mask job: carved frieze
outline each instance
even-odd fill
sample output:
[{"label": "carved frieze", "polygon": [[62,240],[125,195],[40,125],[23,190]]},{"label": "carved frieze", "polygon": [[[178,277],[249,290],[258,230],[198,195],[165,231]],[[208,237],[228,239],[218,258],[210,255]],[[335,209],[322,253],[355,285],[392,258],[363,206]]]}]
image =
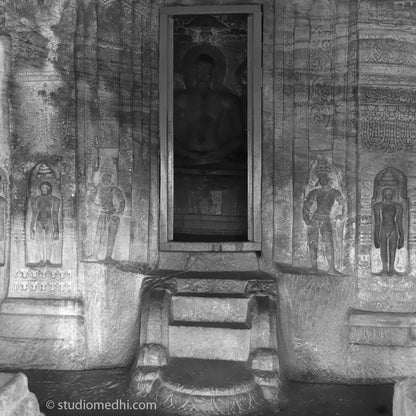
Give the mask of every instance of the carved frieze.
[{"label": "carved frieze", "polygon": [[[384,87],[367,86],[360,90],[360,101],[366,104],[412,104],[416,105],[416,89],[399,87],[400,88]],[[392,83],[395,79],[391,79]],[[413,83],[416,79],[412,79]]]},{"label": "carved frieze", "polygon": [[412,25],[415,18],[415,2],[412,0],[400,0],[396,1],[384,0],[373,0],[364,2],[360,7],[360,8],[364,17],[365,16],[370,20],[375,20],[380,25],[389,26],[408,25]]},{"label": "carved frieze", "polygon": [[[363,85],[368,85],[372,86],[376,85],[382,87],[380,88],[385,88],[386,85],[392,86],[396,86],[407,87],[410,85],[415,85],[416,81],[415,75],[402,73],[402,72],[411,72],[409,71],[404,71],[406,68],[395,68],[395,74],[375,73],[364,73],[360,74],[360,83]],[[409,97],[409,94],[406,95]]]},{"label": "carved frieze", "polygon": [[23,269],[16,272],[13,281],[13,287],[15,292],[23,294],[24,293],[45,293],[50,292],[63,295],[71,292],[72,288],[72,275],[70,270],[52,269],[44,271],[40,269],[35,270],[31,269]]},{"label": "carved frieze", "polygon": [[416,63],[416,44],[408,42],[394,40],[394,39],[383,38],[381,39],[364,39],[360,41],[360,58],[363,63],[380,64],[409,65],[414,66]]},{"label": "carved frieze", "polygon": [[406,106],[392,105],[369,105],[360,107],[360,133],[362,145],[369,150],[376,150],[391,153],[403,150],[412,152],[416,152],[416,108]]},{"label": "carved frieze", "polygon": [[312,29],[311,34],[310,69],[314,72],[330,72],[333,67],[334,30],[334,27],[324,22]]}]

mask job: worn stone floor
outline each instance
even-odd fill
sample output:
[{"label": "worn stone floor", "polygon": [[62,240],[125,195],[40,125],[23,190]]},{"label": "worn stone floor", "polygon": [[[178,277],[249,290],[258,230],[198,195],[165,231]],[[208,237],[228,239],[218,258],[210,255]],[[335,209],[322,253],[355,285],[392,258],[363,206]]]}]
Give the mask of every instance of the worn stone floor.
[{"label": "worn stone floor", "polygon": [[[123,401],[128,402],[127,387],[129,379],[128,371],[123,369],[102,370],[70,372],[37,370],[23,371],[28,377],[30,390],[37,395],[42,410],[46,416],[126,416],[130,415],[153,416],[159,416],[158,411],[136,411],[110,410],[106,411],[78,410],[61,410],[57,408],[59,402],[67,401],[72,403],[111,402]],[[393,385],[340,385],[292,383],[287,386],[286,399],[279,415],[286,416],[392,416],[392,409]],[[48,400],[52,400],[56,407],[49,411],[46,406]],[[266,416],[271,416],[277,413],[268,412]]]}]

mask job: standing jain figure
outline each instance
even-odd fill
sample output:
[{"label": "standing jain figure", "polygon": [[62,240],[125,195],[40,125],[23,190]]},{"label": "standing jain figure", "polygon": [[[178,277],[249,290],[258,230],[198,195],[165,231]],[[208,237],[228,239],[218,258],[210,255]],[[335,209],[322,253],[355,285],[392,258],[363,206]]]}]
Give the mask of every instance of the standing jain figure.
[{"label": "standing jain figure", "polygon": [[396,250],[402,248],[404,244],[404,237],[402,221],[403,215],[403,208],[401,204],[393,201],[393,190],[390,188],[384,188],[382,194],[382,201],[374,204],[373,211],[375,223],[374,228],[374,244],[376,248],[380,248],[380,254],[382,262],[382,274],[394,275],[395,271],[394,266],[396,254]]},{"label": "standing jain figure", "polygon": [[93,254],[85,259],[84,261],[94,262],[99,260],[98,255],[104,238],[107,234],[107,241],[106,252],[104,260],[106,262],[111,262],[114,249],[115,241],[120,221],[120,217],[123,215],[125,207],[125,199],[121,190],[112,183],[112,177],[111,173],[104,173],[101,177],[101,181],[96,187],[94,194],[95,197],[94,202],[96,206],[101,207],[97,221],[94,243]]},{"label": "standing jain figure", "polygon": [[58,219],[60,204],[60,199],[52,194],[52,185],[48,182],[43,182],[40,186],[40,195],[32,198],[31,201],[31,206],[32,214],[30,226],[30,237],[37,240],[40,260],[39,266],[51,265],[51,257],[53,244],[53,240],[59,240],[59,219]]},{"label": "standing jain figure", "polygon": [[[303,205],[303,218],[308,228],[308,245],[312,268],[318,270],[318,255],[319,241],[323,242],[325,253],[329,266],[328,272],[334,274],[339,274],[335,267],[335,259],[333,233],[331,217],[331,211],[336,201],[341,205],[344,213],[344,199],[340,191],[331,187],[328,174],[325,170],[320,172],[317,171],[318,181],[320,188],[314,189],[308,193]],[[313,206],[316,206],[315,212],[311,212]],[[343,213],[337,217],[343,219]]]}]

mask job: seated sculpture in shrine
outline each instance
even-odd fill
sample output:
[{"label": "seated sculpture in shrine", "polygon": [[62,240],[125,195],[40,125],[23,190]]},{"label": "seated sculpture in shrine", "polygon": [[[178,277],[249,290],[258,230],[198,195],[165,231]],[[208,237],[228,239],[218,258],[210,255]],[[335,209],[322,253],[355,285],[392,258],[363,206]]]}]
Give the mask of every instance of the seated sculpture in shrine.
[{"label": "seated sculpture in shrine", "polygon": [[403,217],[403,206],[393,200],[393,190],[389,188],[384,188],[382,195],[382,201],[375,204],[373,209],[374,209],[375,226],[374,229],[374,244],[376,248],[380,248],[380,254],[382,262],[382,274],[394,274],[395,272],[394,266],[397,249],[401,249],[404,244],[404,237],[402,221]]},{"label": "seated sculpture in shrine", "polygon": [[194,87],[176,92],[174,102],[174,133],[175,167],[187,167],[216,164],[223,162],[234,162],[245,161],[245,139],[243,135],[243,125],[240,101],[238,97],[224,88],[220,90],[212,88],[212,82],[215,69],[215,60],[209,54],[201,54],[194,61]]},{"label": "seated sculpture in shrine", "polygon": [[48,182],[43,182],[40,186],[40,195],[33,198],[31,202],[32,214],[30,229],[30,233],[31,239],[37,240],[40,260],[40,266],[48,265],[50,263],[52,248],[52,242],[59,239],[59,226],[58,215],[60,204],[60,199],[52,194],[52,185]]}]

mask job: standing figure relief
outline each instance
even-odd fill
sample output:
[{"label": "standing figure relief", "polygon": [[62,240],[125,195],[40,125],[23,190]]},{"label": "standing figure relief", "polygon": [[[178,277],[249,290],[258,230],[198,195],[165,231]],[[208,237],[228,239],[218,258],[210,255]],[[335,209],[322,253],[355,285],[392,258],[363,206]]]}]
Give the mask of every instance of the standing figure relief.
[{"label": "standing figure relief", "polygon": [[40,267],[58,267],[62,265],[62,238],[63,234],[62,213],[62,196],[60,190],[61,183],[60,178],[59,169],[47,163],[38,163],[31,171],[28,184],[29,198],[27,203],[26,218],[26,265]]},{"label": "standing figure relief", "polygon": [[99,183],[95,187],[90,196],[90,200],[98,210],[98,215],[95,232],[93,246],[93,250],[92,254],[84,259],[84,261],[91,262],[96,262],[100,260],[100,252],[104,249],[104,262],[109,262],[113,261],[113,253],[116,239],[121,217],[124,213],[126,201],[122,191],[112,182],[112,174],[109,172],[104,172],[101,176]]},{"label": "standing figure relief", "polygon": [[395,274],[394,266],[397,249],[402,249],[404,242],[403,223],[403,208],[401,204],[393,201],[393,190],[389,188],[384,188],[382,195],[382,202],[374,203],[373,212],[375,222],[374,229],[374,244],[376,248],[380,248],[380,254],[382,262],[382,274]]},{"label": "standing figure relief", "polygon": [[[345,214],[345,199],[341,191],[331,186],[331,178],[333,175],[333,168],[326,159],[321,158],[313,166],[313,176],[317,178],[314,189],[308,192],[303,204],[303,218],[307,228],[308,247],[312,269],[316,270],[320,269],[318,258],[320,250],[328,265],[328,272],[331,274],[339,274],[336,265],[336,257],[340,257],[340,253],[336,256],[335,245],[339,246],[342,241],[342,228],[340,237],[335,222],[344,220]],[[339,252],[341,249],[337,247]]]},{"label": "standing figure relief", "polygon": [[[400,272],[404,272],[407,267],[407,253],[403,250],[408,247],[406,243],[408,232],[408,216],[407,179],[403,173],[392,167],[388,167],[377,174],[374,180],[374,189],[372,201],[373,231],[373,239],[374,247],[379,250],[379,257],[375,254],[374,262],[375,264],[373,272],[382,274],[393,275]],[[379,269],[381,259],[381,272]]]}]

